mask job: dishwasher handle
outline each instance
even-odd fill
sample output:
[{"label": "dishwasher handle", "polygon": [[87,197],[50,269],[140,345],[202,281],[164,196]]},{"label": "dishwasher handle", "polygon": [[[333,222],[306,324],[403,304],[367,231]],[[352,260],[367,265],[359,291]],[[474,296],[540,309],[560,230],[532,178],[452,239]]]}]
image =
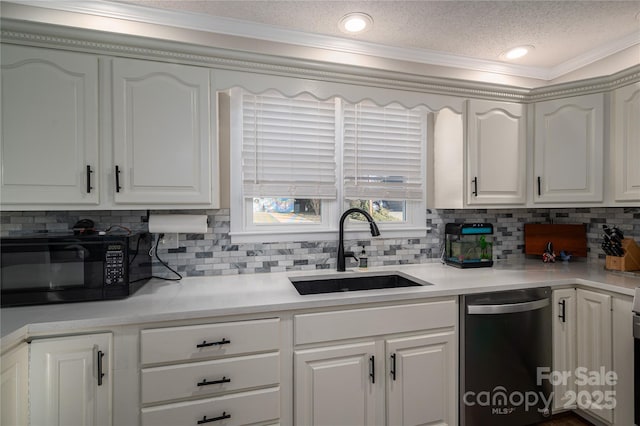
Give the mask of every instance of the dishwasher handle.
[{"label": "dishwasher handle", "polygon": [[527,302],[508,304],[478,305],[468,305],[468,314],[473,315],[480,314],[478,315],[489,314],[500,314],[515,313],[531,311],[543,308],[550,304],[549,298],[545,298],[543,299]]}]

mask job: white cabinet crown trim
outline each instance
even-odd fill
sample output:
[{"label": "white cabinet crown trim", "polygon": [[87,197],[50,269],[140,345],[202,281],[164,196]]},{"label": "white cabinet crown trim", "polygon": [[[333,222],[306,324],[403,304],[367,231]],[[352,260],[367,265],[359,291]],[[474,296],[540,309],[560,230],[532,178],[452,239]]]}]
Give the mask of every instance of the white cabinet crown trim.
[{"label": "white cabinet crown trim", "polygon": [[227,50],[208,46],[175,42],[117,34],[109,34],[110,43],[104,41],[105,33],[79,28],[52,26],[41,23],[2,19],[1,41],[102,54],[108,52],[114,55],[192,64],[237,71],[251,71],[263,74],[307,78],[349,84],[358,84],[375,87],[405,90],[416,92],[527,103],[576,95],[608,91],[640,80],[640,64],[612,75],[582,81],[566,83],[533,89],[495,84],[420,75],[323,62],[314,62],[302,59],[275,57],[269,55]]}]

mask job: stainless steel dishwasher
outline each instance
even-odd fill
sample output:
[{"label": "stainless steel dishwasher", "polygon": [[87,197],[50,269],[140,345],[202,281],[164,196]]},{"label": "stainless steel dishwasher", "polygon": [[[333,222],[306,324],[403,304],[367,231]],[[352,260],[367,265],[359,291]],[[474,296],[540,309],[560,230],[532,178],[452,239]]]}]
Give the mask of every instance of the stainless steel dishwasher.
[{"label": "stainless steel dishwasher", "polygon": [[542,376],[552,370],[552,330],[551,291],[549,287],[467,295],[461,297],[460,340],[460,418],[462,426],[517,426],[535,424],[551,415],[551,384]]}]

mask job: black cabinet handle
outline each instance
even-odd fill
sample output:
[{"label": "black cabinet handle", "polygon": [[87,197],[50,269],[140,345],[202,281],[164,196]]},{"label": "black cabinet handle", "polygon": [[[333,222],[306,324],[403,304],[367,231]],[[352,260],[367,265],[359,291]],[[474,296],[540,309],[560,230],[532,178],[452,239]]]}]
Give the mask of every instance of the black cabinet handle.
[{"label": "black cabinet handle", "polygon": [[231,379],[230,378],[226,378],[226,376],[223,376],[223,378],[218,380],[212,381],[207,381],[207,379],[203,379],[202,381],[197,383],[197,386],[201,387],[202,386],[212,385],[226,383],[230,383]]},{"label": "black cabinet handle", "polygon": [[564,324],[566,321],[566,300],[563,300],[559,302],[559,304],[561,307],[561,312],[558,316]]},{"label": "black cabinet handle", "polygon": [[205,415],[202,420],[197,421],[197,425],[213,422],[231,418],[231,415],[226,413],[227,412],[223,412],[221,416],[208,419]]},{"label": "black cabinet handle", "polygon": [[375,384],[375,358],[373,355],[369,358],[370,364],[370,371],[369,375],[373,384]]},{"label": "black cabinet handle", "polygon": [[101,386],[103,383],[103,378],[105,374],[103,371],[103,362],[104,354],[100,349],[97,353],[97,372],[98,386]]},{"label": "black cabinet handle", "polygon": [[391,354],[390,359],[391,357],[391,366],[390,373],[393,381],[394,380],[395,382],[396,378],[396,354],[394,353],[395,354]]},{"label": "black cabinet handle", "polygon": [[541,178],[539,175],[537,178],[537,191],[539,198],[541,195]]},{"label": "black cabinet handle", "polygon": [[477,177],[473,177],[475,178],[471,181],[474,183],[474,188],[473,195],[477,197],[478,195],[478,179]]},{"label": "black cabinet handle", "polygon": [[86,192],[89,193],[90,193],[93,188],[91,185],[91,173],[93,173],[93,172],[90,165],[87,165],[86,168]]},{"label": "black cabinet handle", "polygon": [[231,342],[232,341],[225,339],[227,338],[223,338],[221,341],[213,342],[206,342],[206,340],[204,341],[200,344],[196,345],[197,348],[209,347],[212,346],[230,344]]},{"label": "black cabinet handle", "polygon": [[115,174],[116,188],[116,192],[120,192],[121,187],[120,184],[120,170],[118,165],[116,165],[115,168]]}]

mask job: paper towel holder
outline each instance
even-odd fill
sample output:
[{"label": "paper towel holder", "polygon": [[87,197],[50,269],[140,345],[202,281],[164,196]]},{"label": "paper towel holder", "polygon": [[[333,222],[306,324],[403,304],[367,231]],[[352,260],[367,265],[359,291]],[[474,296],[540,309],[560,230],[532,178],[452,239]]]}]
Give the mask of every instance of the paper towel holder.
[{"label": "paper towel holder", "polygon": [[154,233],[160,233],[171,234],[175,233],[200,234],[204,234],[208,233],[209,219],[208,215],[188,214],[180,214],[173,213],[169,214],[158,214],[150,215],[148,224],[149,232]]}]

